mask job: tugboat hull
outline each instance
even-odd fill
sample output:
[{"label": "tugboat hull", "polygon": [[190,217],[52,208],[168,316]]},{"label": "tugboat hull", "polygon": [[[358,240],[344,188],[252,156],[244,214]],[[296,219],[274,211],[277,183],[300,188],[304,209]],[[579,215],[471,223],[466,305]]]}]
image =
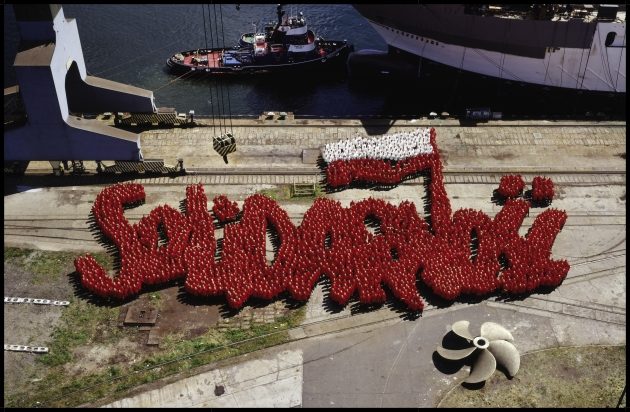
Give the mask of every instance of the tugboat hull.
[{"label": "tugboat hull", "polygon": [[346,41],[325,40],[316,36],[314,32],[308,28],[302,12],[295,16],[286,16],[281,5],[277,5],[277,24],[267,26],[263,32],[244,33],[239,40],[239,46],[228,48],[200,49],[177,53],[167,60],[167,64],[175,73],[200,73],[212,75],[243,74],[284,73],[300,72],[323,69],[338,66],[345,69],[345,62],[349,53],[353,51],[353,47]]},{"label": "tugboat hull", "polygon": [[[166,63],[172,72],[178,74],[188,73],[212,75],[244,75],[272,73],[281,73],[298,72],[336,68],[344,68],[348,56],[353,50],[353,46],[344,41],[327,41],[332,50],[324,55],[315,55],[311,58],[294,60],[288,57],[282,60],[270,56],[262,62],[257,62],[253,59],[249,61],[244,58],[250,50],[222,48],[216,49],[191,50],[179,53],[167,59]],[[196,58],[197,63],[192,61],[194,56],[201,56],[200,60]],[[226,54],[235,58],[226,58]]]}]

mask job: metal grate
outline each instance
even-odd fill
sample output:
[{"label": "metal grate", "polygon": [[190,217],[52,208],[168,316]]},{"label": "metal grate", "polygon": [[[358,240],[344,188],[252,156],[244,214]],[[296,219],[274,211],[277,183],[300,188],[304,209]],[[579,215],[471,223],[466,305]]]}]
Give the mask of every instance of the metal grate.
[{"label": "metal grate", "polygon": [[315,184],[313,183],[294,183],[293,186],[292,196],[314,196],[315,194]]},{"label": "metal grate", "polygon": [[183,124],[187,123],[187,119],[185,115],[181,116],[174,112],[168,113],[134,113],[126,115],[118,114],[115,118],[116,124],[119,125],[135,126],[145,124],[157,125],[164,124]]},{"label": "metal grate", "polygon": [[142,172],[165,173],[177,173],[177,167],[165,166],[163,160],[146,160],[141,162],[133,161],[115,161],[115,164],[111,166],[105,166],[103,171],[106,173],[129,173]]}]

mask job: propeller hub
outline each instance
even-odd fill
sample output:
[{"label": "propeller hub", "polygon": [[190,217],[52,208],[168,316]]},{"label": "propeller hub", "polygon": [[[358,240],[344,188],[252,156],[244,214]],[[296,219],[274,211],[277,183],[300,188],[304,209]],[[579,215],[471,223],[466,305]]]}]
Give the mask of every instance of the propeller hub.
[{"label": "propeller hub", "polygon": [[488,348],[489,344],[489,340],[481,336],[474,338],[473,343],[476,347],[480,349],[484,349]]}]

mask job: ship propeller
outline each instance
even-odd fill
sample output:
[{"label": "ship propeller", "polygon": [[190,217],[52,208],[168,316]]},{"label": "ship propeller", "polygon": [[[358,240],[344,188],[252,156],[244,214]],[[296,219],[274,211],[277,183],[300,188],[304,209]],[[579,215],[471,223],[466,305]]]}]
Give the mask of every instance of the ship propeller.
[{"label": "ship propeller", "polygon": [[464,381],[467,383],[478,383],[487,380],[494,372],[498,363],[504,367],[511,378],[518,372],[520,365],[520,354],[512,343],[514,339],[510,332],[502,326],[493,322],[486,322],[481,325],[480,331],[480,335],[475,337],[470,333],[469,328],[470,322],[463,320],[454,323],[452,326],[452,331],[459,336],[467,340],[472,346],[462,349],[456,350],[446,349],[441,346],[437,346],[437,352],[444,358],[450,360],[461,360],[469,356],[479,349],[479,355],[474,364],[471,373]]}]

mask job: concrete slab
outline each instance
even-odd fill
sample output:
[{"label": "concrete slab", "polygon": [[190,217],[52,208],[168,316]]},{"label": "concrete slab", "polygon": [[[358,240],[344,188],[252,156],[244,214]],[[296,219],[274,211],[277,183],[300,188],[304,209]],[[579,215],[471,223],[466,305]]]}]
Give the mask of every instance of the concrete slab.
[{"label": "concrete slab", "polygon": [[553,333],[558,341],[559,346],[568,346],[591,345],[601,344],[606,345],[625,344],[626,340],[626,329],[625,325],[612,325],[609,323],[605,323],[594,320],[563,318],[553,318],[551,322]]},{"label": "concrete slab", "polygon": [[[282,350],[270,353],[265,357],[244,362],[240,364],[210,371],[166,385],[162,388],[148,391],[132,397],[122,399],[105,406],[108,407],[285,407],[294,407],[302,404],[302,353],[298,350]],[[217,396],[214,391],[217,385],[223,385],[225,392]]]},{"label": "concrete slab", "polygon": [[320,151],[319,149],[303,149],[302,154],[302,161],[305,165],[306,164],[316,165],[321,152]]}]

